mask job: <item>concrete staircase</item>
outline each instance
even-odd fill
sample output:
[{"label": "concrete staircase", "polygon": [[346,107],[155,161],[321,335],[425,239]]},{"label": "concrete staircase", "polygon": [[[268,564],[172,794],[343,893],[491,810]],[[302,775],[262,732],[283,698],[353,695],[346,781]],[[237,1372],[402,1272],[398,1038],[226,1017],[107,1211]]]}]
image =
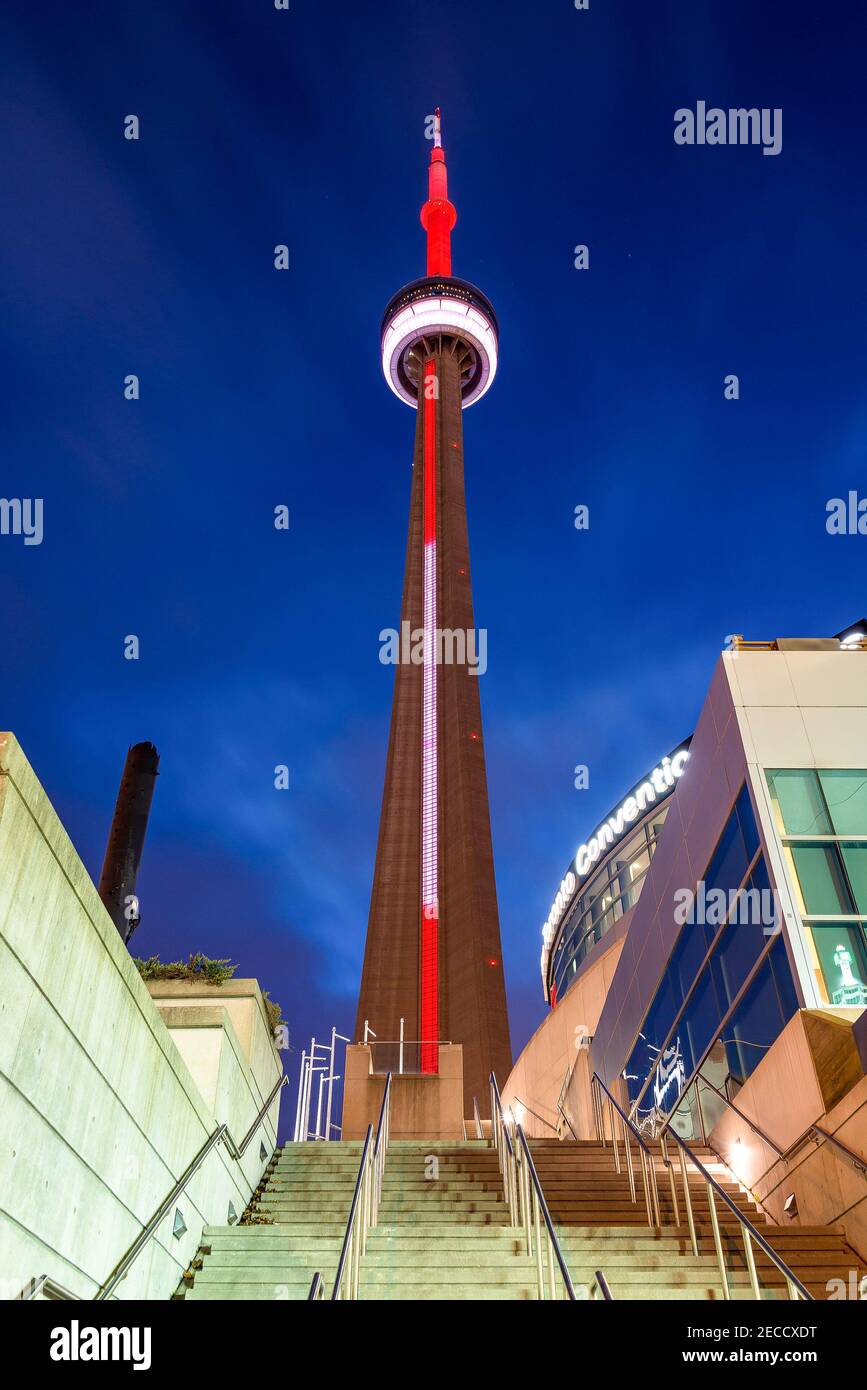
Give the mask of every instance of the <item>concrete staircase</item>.
[{"label": "concrete staircase", "polygon": [[274,1159],[249,1210],[255,1218],[264,1218],[271,1223],[206,1227],[199,1255],[201,1267],[192,1271],[192,1280],[184,1280],[176,1296],[186,1299],[289,1300],[307,1299],[314,1272],[321,1272],[328,1297],[335,1277],[362,1150],[361,1142],[331,1143],[286,1143]]},{"label": "concrete staircase", "polygon": [[456,1301],[527,1300],[536,1298],[536,1265],[525,1255],[520,1232],[510,1226],[496,1153],[483,1139],[448,1143],[393,1141],[388,1148],[378,1226],[371,1233],[360,1273],[360,1298],[368,1300]]},{"label": "concrete staircase", "polygon": [[[704,1179],[692,1164],[687,1171],[700,1254],[693,1256],[683,1199],[679,1160],[669,1143],[669,1155],[674,1162],[680,1225],[674,1225],[670,1183],[659,1145],[653,1145],[662,1227],[654,1230],[647,1225],[637,1146],[633,1147],[637,1202],[631,1202],[622,1144],[620,1150],[622,1173],[616,1174],[611,1148],[592,1142],[533,1139],[529,1145],[574,1283],[588,1282],[596,1268],[603,1267],[615,1299],[722,1299],[722,1294]],[[837,1227],[774,1226],[709,1148],[690,1145],[699,1161],[817,1300],[827,1298],[827,1281],[832,1278],[848,1279],[849,1270],[861,1270],[861,1262]],[[721,1200],[717,1200],[717,1212],[733,1298],[752,1298],[740,1224]],[[753,1245],[760,1284],[768,1297],[786,1298],[786,1282],[771,1260]]]},{"label": "concrete staircase", "polygon": [[[378,1226],[370,1233],[366,1255],[361,1262],[359,1296],[364,1300],[454,1301],[533,1300],[537,1298],[536,1263],[526,1255],[523,1231],[510,1226],[495,1152],[485,1140],[457,1142],[392,1141],[388,1149]],[[688,1173],[701,1254],[693,1256],[679,1185],[680,1225],[671,1224],[671,1189],[657,1148],[657,1176],[663,1226],[648,1228],[636,1156],[637,1204],[631,1203],[626,1172],[615,1173],[611,1150],[593,1142],[532,1140],[529,1145],[575,1287],[590,1287],[596,1269],[603,1268],[615,1299],[718,1300],[722,1297],[704,1183],[697,1169]],[[277,1154],[245,1218],[269,1223],[205,1228],[199,1255],[175,1297],[189,1299],[306,1299],[314,1272],[321,1272],[328,1297],[334,1280],[361,1153],[361,1143],[288,1144]],[[865,1271],[836,1228],[773,1227],[710,1150],[699,1149],[696,1155],[817,1299],[827,1298],[827,1280]],[[740,1224],[720,1201],[718,1211],[733,1298],[751,1298]],[[785,1297],[785,1281],[765,1255],[755,1250],[759,1278],[769,1297]]]}]

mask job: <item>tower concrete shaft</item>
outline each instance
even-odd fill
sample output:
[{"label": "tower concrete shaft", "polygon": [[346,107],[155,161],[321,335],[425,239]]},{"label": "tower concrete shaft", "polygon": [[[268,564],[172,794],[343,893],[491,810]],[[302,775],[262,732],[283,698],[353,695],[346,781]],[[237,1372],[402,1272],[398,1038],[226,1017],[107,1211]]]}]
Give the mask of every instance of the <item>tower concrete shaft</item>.
[{"label": "tower concrete shaft", "polygon": [[[436,664],[436,771],[437,916],[426,918],[422,877],[424,664],[401,660],[396,670],[383,800],[355,1036],[362,1037],[365,1019],[380,1039],[397,1039],[402,1017],[407,1039],[452,1041],[463,1045],[466,1115],[472,1114],[472,1097],[487,1105],[489,1070],[504,1078],[512,1068],[493,859],[480,702],[480,678],[469,665],[448,662],[448,637],[442,638],[442,660]],[[448,345],[431,350],[426,381],[437,380],[440,398],[423,401],[418,413],[401,622],[401,634],[424,631],[425,439],[431,417],[435,425],[437,541],[436,609],[440,633],[475,633],[464,482],[461,392],[458,358]],[[437,958],[436,1030],[428,1033],[433,1016],[423,993],[432,971],[423,971],[423,950]]]}]

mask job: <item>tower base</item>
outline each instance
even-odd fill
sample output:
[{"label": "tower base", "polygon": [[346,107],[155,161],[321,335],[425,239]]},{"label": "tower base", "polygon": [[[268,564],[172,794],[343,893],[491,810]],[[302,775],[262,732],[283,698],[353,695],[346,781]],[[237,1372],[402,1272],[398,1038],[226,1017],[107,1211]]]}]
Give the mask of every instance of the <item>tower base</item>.
[{"label": "tower base", "polygon": [[[435,1074],[392,1072],[389,1133],[391,1139],[460,1140],[464,1137],[463,1059],[461,1045],[441,1043],[439,1047],[439,1071]],[[343,1140],[363,1140],[369,1123],[377,1127],[386,1076],[373,1072],[373,1049],[369,1044],[347,1046],[345,1078],[343,1092],[342,1136]]]}]

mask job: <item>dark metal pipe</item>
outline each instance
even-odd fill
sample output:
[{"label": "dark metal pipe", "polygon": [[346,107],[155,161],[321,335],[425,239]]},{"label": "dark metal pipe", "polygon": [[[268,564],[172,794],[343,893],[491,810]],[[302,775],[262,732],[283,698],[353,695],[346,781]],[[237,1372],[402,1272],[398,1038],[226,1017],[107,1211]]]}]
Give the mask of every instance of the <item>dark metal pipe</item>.
[{"label": "dark metal pipe", "polygon": [[120,785],[98,888],[99,894],[123,941],[127,944],[140,920],[139,906],[135,890],[159,763],[159,756],[153,743],[143,742],[131,747],[128,752]]}]

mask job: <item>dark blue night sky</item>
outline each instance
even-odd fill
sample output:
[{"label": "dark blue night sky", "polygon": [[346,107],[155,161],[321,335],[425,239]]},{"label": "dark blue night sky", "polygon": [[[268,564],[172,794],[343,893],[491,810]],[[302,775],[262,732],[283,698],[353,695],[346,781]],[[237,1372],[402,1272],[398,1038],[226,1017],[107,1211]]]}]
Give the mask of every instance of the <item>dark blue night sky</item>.
[{"label": "dark blue night sky", "polygon": [[[465,440],[477,624],[489,631],[489,666],[482,689],[497,874],[515,1053],[544,1015],[538,967],[541,925],[573,848],[640,775],[693,729],[724,636],[830,635],[864,612],[866,539],[825,535],[825,501],[867,485],[867,345],[865,341],[865,13],[849,0],[658,3],[486,0],[293,0],[287,14],[267,0],[79,4],[6,0],[1,29],[2,496],[44,497],[44,544],[0,537],[1,726],[14,730],[89,869],[97,875],[126,747],[141,738],[156,742],[163,760],[141,878],[138,953],[228,955],[283,1003],[294,1041],[352,1023],[368,908],[393,678],[379,660],[379,631],[399,621],[414,418],[385,388],[377,355],[380,315],[393,290],[422,273],[427,113],[442,105],[451,194],[458,207],[454,271],[485,289],[500,315],[502,359],[496,387],[466,418]],[[783,108],[783,152],[674,145],[673,112],[697,104]],[[291,270],[273,270],[274,244],[290,245]],[[141,401],[123,400],[126,374],[141,376]],[[723,400],[725,374],[740,375],[741,400]],[[140,635],[141,660],[123,660],[123,637]],[[123,140],[126,114],[141,116],[141,140]],[[573,790],[577,762],[590,765],[590,791]],[[576,243],[590,246],[590,271],[572,268]],[[273,789],[277,763],[290,766],[291,790]],[[591,507],[590,532],[572,526],[577,504]],[[290,506],[289,532],[272,527],[277,504]]]}]

